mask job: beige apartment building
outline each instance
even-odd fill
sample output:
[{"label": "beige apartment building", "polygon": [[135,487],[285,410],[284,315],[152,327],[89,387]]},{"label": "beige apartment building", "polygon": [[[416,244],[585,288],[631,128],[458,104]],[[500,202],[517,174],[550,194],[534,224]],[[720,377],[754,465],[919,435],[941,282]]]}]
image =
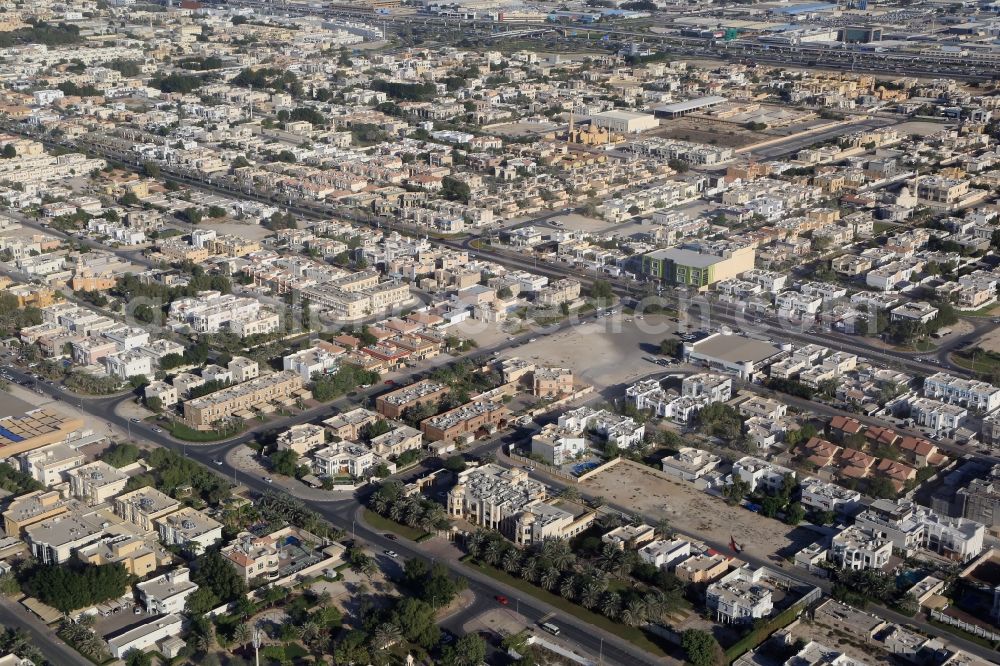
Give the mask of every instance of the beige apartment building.
[{"label": "beige apartment building", "polygon": [[62,499],[58,491],[36,491],[20,496],[14,500],[3,514],[4,522],[4,531],[9,536],[18,536],[29,526],[68,512],[68,502]]},{"label": "beige apartment building", "polygon": [[378,397],[376,401],[376,411],[385,418],[396,419],[401,418],[408,409],[427,404],[437,404],[448,391],[448,385],[428,379],[414,383]]},{"label": "beige apartment building", "polygon": [[574,375],[570,369],[562,368],[538,367],[533,374],[533,392],[535,396],[546,398],[567,395],[573,392]]},{"label": "beige apartment building", "polygon": [[490,401],[480,401],[467,403],[459,407],[427,419],[421,422],[421,430],[430,441],[449,440],[454,440],[464,436],[473,436],[481,429],[492,430],[500,426],[510,413],[502,403]]},{"label": "beige apartment building", "polygon": [[155,521],[179,509],[181,503],[152,487],[144,487],[114,498],[114,512],[125,521],[135,525],[148,533],[157,530]]},{"label": "beige apartment building", "polygon": [[210,429],[213,424],[233,416],[253,418],[255,409],[265,407],[272,403],[291,400],[296,397],[309,398],[309,393],[303,387],[303,381],[300,375],[291,371],[281,371],[184,402],[184,418],[189,425],[198,429]]},{"label": "beige apartment building", "polygon": [[571,538],[589,527],[597,515],[591,510],[576,515],[546,502],[547,493],[544,484],[530,479],[524,469],[507,469],[495,464],[487,464],[461,472],[457,483],[448,494],[447,505],[449,516],[464,519],[470,523],[498,531],[509,539],[522,546],[541,543],[550,538]]}]

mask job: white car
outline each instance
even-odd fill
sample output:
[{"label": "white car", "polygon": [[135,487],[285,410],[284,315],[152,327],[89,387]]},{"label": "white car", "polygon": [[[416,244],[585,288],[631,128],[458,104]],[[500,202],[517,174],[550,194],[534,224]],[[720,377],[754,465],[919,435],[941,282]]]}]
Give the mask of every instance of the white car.
[{"label": "white car", "polygon": [[385,550],[384,553],[387,556],[394,559],[399,557],[398,555],[395,551],[391,550]]}]

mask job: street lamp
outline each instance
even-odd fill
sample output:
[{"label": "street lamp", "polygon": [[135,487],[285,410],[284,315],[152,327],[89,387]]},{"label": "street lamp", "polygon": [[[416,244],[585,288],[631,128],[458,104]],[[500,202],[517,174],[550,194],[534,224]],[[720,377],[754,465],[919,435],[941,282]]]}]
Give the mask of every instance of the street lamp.
[{"label": "street lamp", "polygon": [[261,633],[259,625],[255,625],[253,631],[252,638],[252,642],[255,652],[255,662],[256,666],[259,666],[259,649],[261,645]]}]

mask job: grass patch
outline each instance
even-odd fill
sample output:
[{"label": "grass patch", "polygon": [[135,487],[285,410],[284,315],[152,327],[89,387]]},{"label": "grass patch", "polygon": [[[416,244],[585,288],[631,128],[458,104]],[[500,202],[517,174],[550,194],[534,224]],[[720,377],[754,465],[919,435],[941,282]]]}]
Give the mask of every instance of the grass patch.
[{"label": "grass patch", "polygon": [[241,426],[237,428],[228,428],[224,430],[196,430],[179,421],[174,421],[165,425],[165,427],[175,438],[187,441],[198,442],[211,442],[230,438],[240,434],[245,430],[245,426]]},{"label": "grass patch", "polygon": [[973,354],[965,352],[951,354],[951,360],[958,365],[979,374],[987,375],[1000,370],[1000,355],[989,352],[980,352]]},{"label": "grass patch", "polygon": [[894,230],[905,225],[903,225],[892,223],[876,221],[873,225],[873,233],[876,235],[880,235],[887,231]]},{"label": "grass patch", "polygon": [[667,656],[666,652],[641,629],[637,627],[629,627],[615,622],[601,615],[588,610],[561,597],[490,566],[476,561],[469,557],[464,557],[461,561],[499,581],[523,592],[587,623],[608,631],[642,649],[660,657]]},{"label": "grass patch", "polygon": [[418,541],[423,538],[432,536],[430,533],[398,523],[388,518],[384,517],[365,507],[364,512],[364,520],[371,526],[377,529],[393,533],[413,541]]}]

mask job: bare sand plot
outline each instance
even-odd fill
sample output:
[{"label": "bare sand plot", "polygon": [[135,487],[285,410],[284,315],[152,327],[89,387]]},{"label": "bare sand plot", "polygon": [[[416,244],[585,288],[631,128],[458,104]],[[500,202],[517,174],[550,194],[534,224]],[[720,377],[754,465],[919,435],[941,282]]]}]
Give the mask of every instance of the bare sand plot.
[{"label": "bare sand plot", "polygon": [[[649,324],[626,320],[632,318],[616,315],[572,327],[550,335],[539,335],[535,341],[503,352],[502,357],[519,357],[546,365],[570,368],[581,381],[595,386],[599,390],[643,377],[661,368],[646,359],[667,335],[665,327],[658,326],[648,317]],[[650,353],[643,353],[644,346]]]},{"label": "bare sand plot", "polygon": [[604,497],[607,502],[651,517],[655,520],[665,519],[678,531],[716,545],[729,543],[731,537],[742,546],[747,554],[766,559],[777,552],[787,553],[796,551],[818,538],[801,528],[792,528],[776,520],[767,518],[742,508],[730,506],[724,500],[699,491],[689,483],[672,480],[657,471],[631,461],[624,461],[588,479],[580,485],[587,492]]},{"label": "bare sand plot", "polygon": [[1000,353],[1000,326],[989,331],[969,346],[968,349],[978,347],[989,352]]}]

